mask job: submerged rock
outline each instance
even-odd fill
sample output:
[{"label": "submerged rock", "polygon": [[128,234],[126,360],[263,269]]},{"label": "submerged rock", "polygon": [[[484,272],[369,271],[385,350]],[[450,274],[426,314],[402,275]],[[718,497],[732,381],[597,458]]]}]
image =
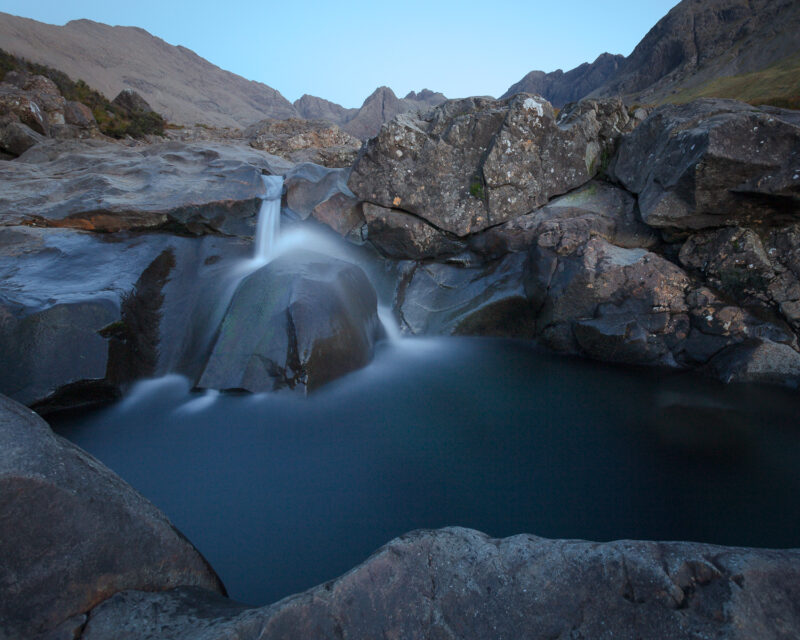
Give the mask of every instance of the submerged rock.
[{"label": "submerged rock", "polygon": [[262,392],[288,387],[309,392],[336,378],[366,365],[372,358],[374,341],[382,334],[377,315],[377,297],[363,271],[358,266],[311,252],[300,251],[281,256],[246,277],[238,286],[221,326],[212,352],[198,385],[207,388]]},{"label": "submerged rock", "polygon": [[552,107],[543,98],[522,94],[500,101],[486,98],[473,98],[449,101],[421,115],[400,115],[383,127],[378,135],[367,143],[355,163],[348,185],[357,196],[367,202],[389,208],[402,209],[423,219],[443,231],[462,237],[527,213],[544,204],[551,198],[580,186],[595,176],[610,156],[616,139],[630,122],[627,113],[620,101],[593,101],[577,105],[556,120]]},{"label": "submerged rock", "polygon": [[264,608],[243,610],[229,601],[195,589],[180,589],[165,593],[130,592],[118,594],[93,610],[82,637],[86,640],[159,638],[167,628],[173,640],[236,638],[270,640],[302,638],[439,638],[443,640],[499,638],[647,638],[744,640],[748,638],[792,638],[800,632],[800,551],[733,548],[693,543],[624,541],[604,543],[545,539],[523,534],[500,540],[463,528],[414,532],[390,542],[361,565],[336,580]]},{"label": "submerged rock", "polygon": [[754,107],[734,100],[702,99],[683,105],[666,105],[655,110],[643,124],[622,140],[618,153],[609,172],[629,190],[637,194],[644,222],[652,226],[685,229],[699,229],[744,223],[781,220],[797,216],[800,211],[800,119],[796,112],[768,107]]},{"label": "submerged rock", "polygon": [[162,590],[189,584],[223,594],[222,584],[204,559],[159,510],[99,462],[69,442],[55,435],[41,418],[23,406],[0,395],[0,581],[0,638],[33,638],[59,627],[82,628],[88,611],[116,592],[129,589]]}]

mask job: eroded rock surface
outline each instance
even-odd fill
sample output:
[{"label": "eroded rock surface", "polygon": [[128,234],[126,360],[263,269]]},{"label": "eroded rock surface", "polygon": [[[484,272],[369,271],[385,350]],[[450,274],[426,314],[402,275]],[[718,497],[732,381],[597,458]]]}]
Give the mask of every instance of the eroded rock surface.
[{"label": "eroded rock surface", "polygon": [[0,395],[0,557],[4,558],[0,566],[0,638],[32,638],[63,625],[81,630],[87,612],[114,593],[128,589],[163,590],[186,584],[223,594],[221,582],[203,558],[160,511],[99,462],[69,442],[55,435],[44,421],[27,408]]},{"label": "eroded rock surface", "polygon": [[414,532],[391,542],[358,567],[337,580],[264,608],[243,611],[228,601],[195,590],[181,589],[162,594],[131,592],[116,595],[92,611],[83,636],[84,640],[151,640],[168,630],[174,640],[329,638],[432,638],[451,639],[516,638],[650,638],[743,640],[751,638],[790,639],[800,632],[800,551],[774,551],[685,543],[624,541],[605,543],[545,539],[526,534],[498,540],[464,528]]},{"label": "eroded rock surface", "polygon": [[289,167],[285,161],[252,149],[213,143],[188,145],[176,142],[131,148],[109,143],[65,141],[31,149],[14,162],[3,163],[0,167],[0,179],[5,187],[0,194],[0,225],[24,224],[75,228],[107,232],[129,229],[151,229],[174,226],[185,232],[199,234],[211,231],[231,235],[252,236],[264,188],[261,179],[262,173],[281,173]]}]

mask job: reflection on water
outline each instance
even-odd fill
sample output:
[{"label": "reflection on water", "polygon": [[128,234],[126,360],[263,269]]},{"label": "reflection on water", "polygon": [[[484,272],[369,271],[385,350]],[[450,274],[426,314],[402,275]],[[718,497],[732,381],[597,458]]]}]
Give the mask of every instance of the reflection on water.
[{"label": "reflection on water", "polygon": [[360,562],[388,539],[412,529],[459,525],[473,527],[499,537],[524,532],[545,536],[605,540],[621,538],[686,539],[738,545],[800,547],[800,433],[796,419],[800,402],[796,392],[762,387],[728,387],[693,376],[617,368],[548,355],[525,343],[488,339],[427,338],[383,342],[372,365],[329,385],[307,400],[288,394],[235,395],[190,393],[188,381],[175,375],[141,383],[118,405],[56,426],[59,431],[101,459],[164,510],[215,567],[234,598],[254,604],[266,603],[335,577]]}]

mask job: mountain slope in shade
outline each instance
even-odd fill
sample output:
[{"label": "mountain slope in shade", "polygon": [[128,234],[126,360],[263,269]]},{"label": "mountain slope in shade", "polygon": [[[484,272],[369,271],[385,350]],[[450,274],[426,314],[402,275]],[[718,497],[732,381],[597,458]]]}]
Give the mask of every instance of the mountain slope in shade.
[{"label": "mountain slope in shade", "polygon": [[632,102],[662,102],[681,90],[703,85],[721,77],[735,76],[760,70],[800,52],[800,3],[796,0],[683,0],[653,27],[625,61],[618,75],[593,92],[594,96],[623,95]]},{"label": "mountain slope in shade", "polygon": [[358,109],[347,109],[335,103],[313,96],[305,95],[293,104],[302,118],[313,119],[323,119],[338,125],[350,134],[362,139],[376,135],[382,124],[390,120],[400,113],[425,110],[446,101],[446,97],[440,93],[425,89],[417,93],[412,91],[406,97],[401,99],[388,87],[383,86],[375,90]]},{"label": "mountain slope in shade", "polygon": [[560,107],[569,102],[576,101],[601,86],[616,74],[625,58],[621,55],[614,55],[607,53],[603,53],[592,63],[584,63],[570,71],[564,72],[560,69],[550,73],[536,70],[529,73],[521,80],[513,85],[509,89],[500,99],[505,99],[519,93],[529,93],[541,95],[549,101],[556,107]]},{"label": "mountain slope in shade", "polygon": [[6,51],[33,61],[55,67],[75,79],[82,79],[112,99],[124,88],[132,88],[142,95],[156,111],[166,116],[169,121],[182,124],[202,123],[218,126],[245,127],[266,117],[282,119],[298,116],[297,111],[278,91],[264,84],[248,80],[215,66],[185,47],[171,45],[139,28],[111,26],[87,20],[72,21],[63,26],[50,25],[0,12],[0,42]]},{"label": "mountain slope in shade", "polygon": [[[522,92],[539,93],[557,106],[586,97],[607,97],[621,95],[627,102],[654,103],[669,101],[682,101],[701,96],[730,97],[756,101],[760,98],[788,97],[797,78],[791,76],[796,65],[787,64],[800,55],[800,4],[797,0],[683,0],[652,28],[627,58],[603,54],[591,64],[586,63],[566,73],[559,71],[547,74],[540,71],[532,71],[507,91],[503,98]],[[778,70],[764,77],[749,75],[772,67]],[[746,81],[750,81],[746,93],[731,95]],[[741,78],[742,82],[725,82],[721,90],[720,79]],[[774,75],[780,72],[782,87],[775,87]]]}]

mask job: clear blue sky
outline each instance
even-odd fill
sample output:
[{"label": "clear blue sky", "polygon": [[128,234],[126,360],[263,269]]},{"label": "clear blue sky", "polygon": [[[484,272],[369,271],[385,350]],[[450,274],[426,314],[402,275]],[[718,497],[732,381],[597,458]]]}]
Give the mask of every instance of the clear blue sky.
[{"label": "clear blue sky", "polygon": [[365,0],[308,2],[241,0],[216,1],[148,0],[121,3],[101,0],[1,0],[1,11],[59,25],[83,17],[108,24],[141,27],[170,43],[187,47],[220,67],[276,88],[292,102],[306,92],[355,108],[379,85],[388,85],[401,97],[411,90],[430,88],[455,98],[470,95],[499,95],[531,70],[569,69],[606,51],[628,55],[643,36],[678,0],[550,0],[546,2],[517,0],[410,0],[383,4]]}]

